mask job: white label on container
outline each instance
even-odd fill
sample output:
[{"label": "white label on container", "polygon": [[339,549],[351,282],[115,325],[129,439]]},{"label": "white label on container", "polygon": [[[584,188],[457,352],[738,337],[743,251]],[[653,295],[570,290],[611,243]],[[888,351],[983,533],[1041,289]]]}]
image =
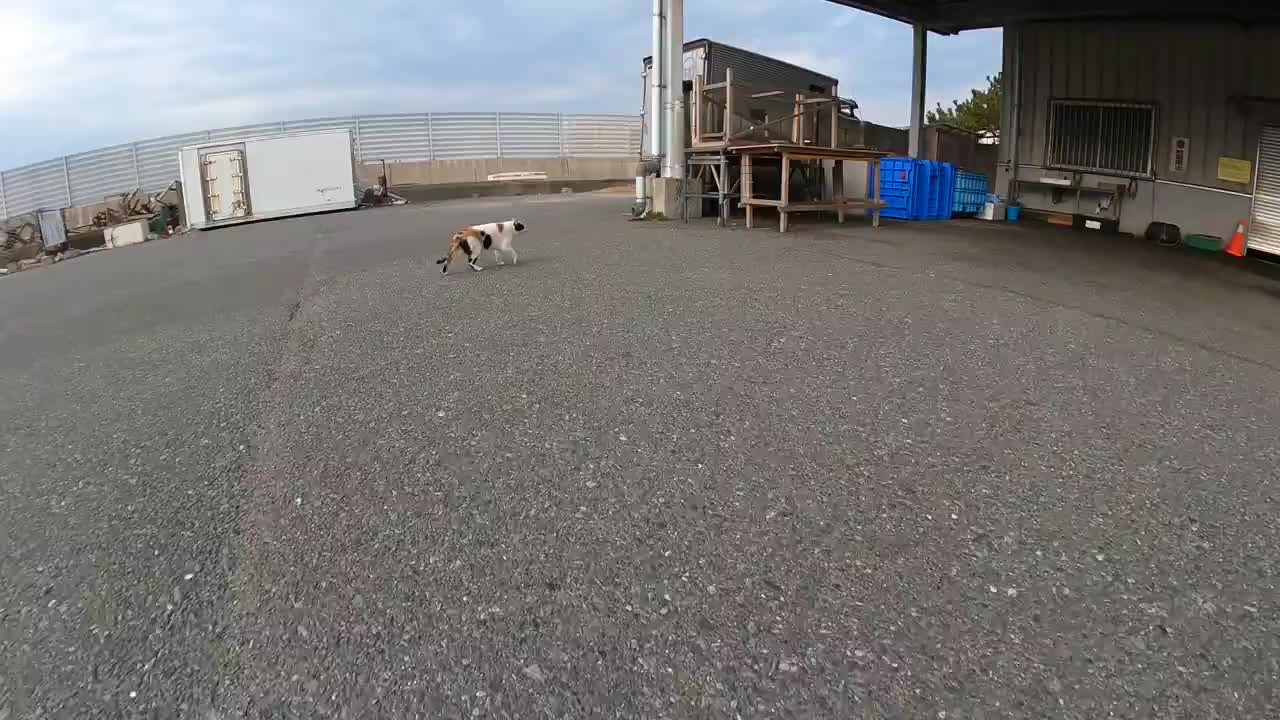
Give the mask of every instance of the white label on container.
[{"label": "white label on container", "polygon": [[1085,227],[1089,229],[1095,230],[1099,230],[1102,226],[1101,222],[1094,220],[1085,220]]}]

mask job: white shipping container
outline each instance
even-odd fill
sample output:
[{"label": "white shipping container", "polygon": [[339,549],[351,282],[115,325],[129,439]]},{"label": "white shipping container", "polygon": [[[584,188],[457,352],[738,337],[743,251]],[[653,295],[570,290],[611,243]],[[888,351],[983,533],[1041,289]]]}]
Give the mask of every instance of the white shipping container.
[{"label": "white shipping container", "polygon": [[187,221],[191,228],[202,228],[318,212],[354,208],[358,204],[352,136],[348,129],[282,134],[186,146],[179,150],[179,163]]}]

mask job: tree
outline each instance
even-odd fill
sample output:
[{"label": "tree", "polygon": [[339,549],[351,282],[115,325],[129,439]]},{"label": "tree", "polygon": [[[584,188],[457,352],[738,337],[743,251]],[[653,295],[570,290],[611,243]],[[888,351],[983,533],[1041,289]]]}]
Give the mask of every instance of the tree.
[{"label": "tree", "polygon": [[988,76],[988,87],[983,90],[975,89],[971,91],[971,97],[963,101],[953,101],[953,108],[943,108],[939,102],[935,110],[927,111],[927,123],[932,124],[946,124],[977,132],[999,131],[1000,125],[1001,99],[1001,74],[997,73],[994,77]]}]

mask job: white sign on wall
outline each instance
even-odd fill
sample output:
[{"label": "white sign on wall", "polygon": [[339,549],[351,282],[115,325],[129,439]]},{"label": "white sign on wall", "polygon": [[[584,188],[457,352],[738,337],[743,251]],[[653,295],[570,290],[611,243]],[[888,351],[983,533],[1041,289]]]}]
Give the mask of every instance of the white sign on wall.
[{"label": "white sign on wall", "polygon": [[1174,137],[1171,142],[1169,168],[1171,173],[1181,173],[1185,172],[1188,164],[1189,144],[1189,138],[1183,137]]}]

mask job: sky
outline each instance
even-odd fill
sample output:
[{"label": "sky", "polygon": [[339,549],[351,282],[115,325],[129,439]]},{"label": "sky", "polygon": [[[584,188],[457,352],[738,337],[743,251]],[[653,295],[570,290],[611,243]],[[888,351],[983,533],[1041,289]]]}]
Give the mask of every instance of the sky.
[{"label": "sky", "polygon": [[[646,0],[468,0],[364,0],[360,2],[273,0],[0,0],[0,24],[6,39],[0,46],[0,168],[5,169],[99,147],[169,134],[258,122],[358,114],[440,111],[639,112],[642,99],[641,59],[650,53],[650,3]],[[908,26],[821,0],[685,0],[685,39],[705,37],[786,60],[838,78],[842,96],[857,99],[864,119],[884,125],[907,125],[912,33]],[[996,30],[930,37],[927,101],[948,106],[1000,70],[1001,34]]]}]

